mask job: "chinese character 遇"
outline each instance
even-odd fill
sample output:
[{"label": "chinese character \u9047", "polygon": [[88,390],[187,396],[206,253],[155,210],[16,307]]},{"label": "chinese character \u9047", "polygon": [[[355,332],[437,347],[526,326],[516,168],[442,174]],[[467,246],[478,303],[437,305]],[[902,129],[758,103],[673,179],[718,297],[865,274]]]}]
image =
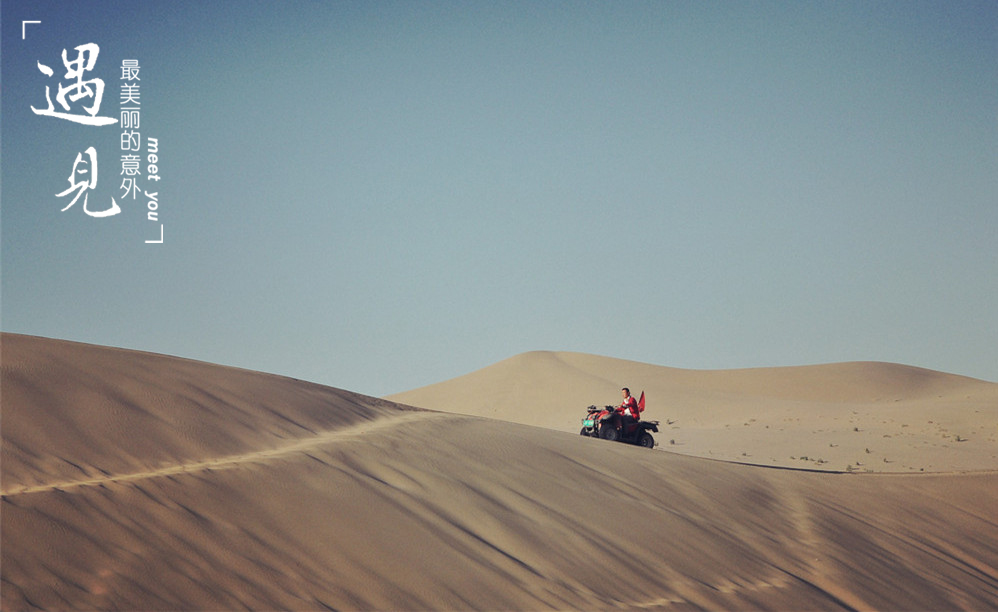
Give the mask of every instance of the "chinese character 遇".
[{"label": "chinese character \u9047", "polygon": [[[77,59],[70,61],[64,48],[62,52],[62,61],[67,70],[64,79],[76,79],[75,83],[65,87],[60,82],[56,100],[65,111],[71,110],[68,100],[74,103],[85,97],[93,99],[93,105],[81,107],[90,116],[56,111],[51,99],[49,85],[45,87],[47,104],[47,109],[39,110],[31,105],[31,109],[35,114],[55,117],[87,125],[99,126],[117,123],[116,119],[97,116],[104,91],[104,81],[98,78],[83,80],[84,73],[92,70],[99,53],[99,46],[92,42],[74,48],[78,53]],[[48,77],[53,76],[55,71],[37,61],[38,69]]]}]

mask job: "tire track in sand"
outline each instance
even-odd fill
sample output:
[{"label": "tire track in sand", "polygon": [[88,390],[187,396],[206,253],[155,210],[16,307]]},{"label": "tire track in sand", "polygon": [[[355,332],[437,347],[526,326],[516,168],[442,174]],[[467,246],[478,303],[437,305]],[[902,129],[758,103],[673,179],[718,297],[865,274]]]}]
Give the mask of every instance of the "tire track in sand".
[{"label": "tire track in sand", "polygon": [[108,475],[85,479],[29,486],[21,486],[8,490],[0,491],[0,496],[7,497],[35,493],[65,490],[80,487],[98,486],[113,483],[121,483],[202,471],[213,469],[223,469],[244,463],[262,461],[302,452],[333,441],[404,424],[409,422],[440,418],[453,418],[457,415],[428,411],[406,412],[397,416],[383,417],[373,421],[360,423],[340,429],[324,432],[316,436],[298,439],[285,445],[263,450],[168,466],[154,470],[116,475]]}]

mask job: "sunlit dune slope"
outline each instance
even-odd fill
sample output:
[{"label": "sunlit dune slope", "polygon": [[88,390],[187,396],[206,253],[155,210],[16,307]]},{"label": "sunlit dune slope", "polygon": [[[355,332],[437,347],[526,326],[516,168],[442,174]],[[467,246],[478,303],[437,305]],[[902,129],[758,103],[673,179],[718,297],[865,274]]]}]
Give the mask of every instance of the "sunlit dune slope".
[{"label": "sunlit dune slope", "polygon": [[662,421],[658,442],[670,450],[687,454],[742,462],[813,469],[904,472],[998,469],[998,384],[909,366],[876,362],[855,362],[811,366],[708,371],[679,369],[573,352],[530,352],[451,380],[389,396],[390,400],[421,407],[540,426],[575,433],[587,405],[619,404],[621,387],[628,386],[636,396],[644,389],[647,399],[646,419]]},{"label": "sunlit dune slope", "polygon": [[3,439],[2,458],[4,490],[46,482],[143,471],[284,445],[290,440],[345,427],[401,410],[388,402],[298,380],[149,353],[3,333],[0,348],[2,359]]},{"label": "sunlit dune slope", "polygon": [[[3,493],[1,521],[2,609],[334,609],[427,610],[660,609],[988,609],[998,605],[998,532],[992,509],[998,505],[998,476],[992,473],[937,475],[834,475],[744,466],[607,443],[557,431],[468,416],[402,409],[382,401],[288,379],[166,357],[3,334]],[[105,367],[118,372],[110,381],[100,373]],[[85,435],[87,446],[71,441]]]}]

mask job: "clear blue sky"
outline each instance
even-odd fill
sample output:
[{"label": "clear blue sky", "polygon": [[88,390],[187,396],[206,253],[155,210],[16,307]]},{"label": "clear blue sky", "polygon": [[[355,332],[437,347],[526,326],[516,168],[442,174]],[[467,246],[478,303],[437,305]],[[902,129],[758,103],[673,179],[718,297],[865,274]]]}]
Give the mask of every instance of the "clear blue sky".
[{"label": "clear blue sky", "polygon": [[[26,2],[2,1],[2,330],[159,352],[283,374],[376,396],[449,379],[528,350],[574,350],[685,368],[734,368],[867,360],[893,361],[998,381],[998,3],[992,2],[150,2]],[[101,51],[89,78],[101,78],[106,86],[99,114],[118,118],[122,59],[140,62],[142,155],[150,137],[159,139],[159,183],[150,182],[144,160],[138,185],[158,194],[164,244],[145,244],[160,231],[146,216],[147,198],[121,198],[120,124],[95,128],[33,113],[65,79],[61,52],[92,41]],[[63,212],[75,156],[93,145],[101,170],[88,207],[102,210],[114,196],[123,212],[108,218],[88,217],[80,202]]]}]

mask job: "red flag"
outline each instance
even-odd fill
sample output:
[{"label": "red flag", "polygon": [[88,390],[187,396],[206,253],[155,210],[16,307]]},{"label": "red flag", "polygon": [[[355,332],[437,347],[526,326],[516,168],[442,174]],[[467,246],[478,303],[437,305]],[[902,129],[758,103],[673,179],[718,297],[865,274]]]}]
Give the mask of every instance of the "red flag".
[{"label": "red flag", "polygon": [[638,403],[639,412],[644,412],[645,408],[645,396],[644,391],[642,391]]}]

